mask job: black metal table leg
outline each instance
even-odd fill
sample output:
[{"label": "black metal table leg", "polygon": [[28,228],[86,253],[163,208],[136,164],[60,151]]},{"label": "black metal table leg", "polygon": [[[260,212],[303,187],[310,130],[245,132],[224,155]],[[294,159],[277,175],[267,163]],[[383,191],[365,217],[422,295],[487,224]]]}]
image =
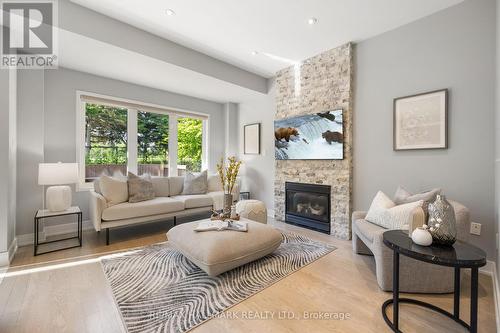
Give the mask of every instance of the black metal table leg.
[{"label": "black metal table leg", "polygon": [[471,269],[471,297],[470,320],[470,332],[473,333],[477,333],[477,322],[478,300],[478,268],[476,267]]},{"label": "black metal table leg", "polygon": [[454,309],[453,313],[455,318],[458,319],[460,318],[460,288],[461,290],[460,283],[460,268],[455,266],[454,271]]},{"label": "black metal table leg", "polygon": [[38,236],[38,220],[35,216],[34,221],[34,255],[35,257],[37,254]]},{"label": "black metal table leg", "polygon": [[398,330],[399,322],[399,253],[395,251],[393,253],[393,324],[395,329]]},{"label": "black metal table leg", "polygon": [[83,222],[82,219],[82,213],[78,214],[78,229],[79,243],[81,247],[82,245],[82,231],[83,233],[82,226]]}]

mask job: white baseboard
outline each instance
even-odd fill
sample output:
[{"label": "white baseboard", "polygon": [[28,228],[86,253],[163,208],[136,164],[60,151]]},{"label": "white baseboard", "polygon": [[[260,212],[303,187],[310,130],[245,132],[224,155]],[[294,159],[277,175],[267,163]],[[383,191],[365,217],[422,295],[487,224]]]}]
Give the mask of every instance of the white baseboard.
[{"label": "white baseboard", "polygon": [[[76,227],[77,222],[72,222],[70,223],[61,224],[55,225],[45,226],[43,231],[39,235],[39,241],[43,242],[48,237],[57,235],[73,233],[77,230],[77,225]],[[32,245],[34,242],[34,236],[33,232],[28,234],[17,235],[19,247],[20,246]],[[82,228],[84,231],[93,229],[93,226],[90,220],[85,220],[87,221],[83,221]]]},{"label": "white baseboard", "polygon": [[[32,245],[34,242],[34,234],[32,233],[28,233],[30,234],[25,234],[17,235],[18,243],[19,246],[23,246]],[[39,241],[43,241],[42,242],[46,240],[45,234],[43,231],[39,233]]]},{"label": "white baseboard", "polygon": [[488,260],[487,265],[480,269],[481,273],[491,276],[493,285],[493,292],[495,308],[495,312],[497,332],[500,332],[500,288],[498,280],[498,275],[495,262]]},{"label": "white baseboard", "polygon": [[15,237],[9,246],[9,247],[6,252],[1,252],[0,255],[0,267],[5,267],[9,266],[18,248],[18,242],[17,237]]}]

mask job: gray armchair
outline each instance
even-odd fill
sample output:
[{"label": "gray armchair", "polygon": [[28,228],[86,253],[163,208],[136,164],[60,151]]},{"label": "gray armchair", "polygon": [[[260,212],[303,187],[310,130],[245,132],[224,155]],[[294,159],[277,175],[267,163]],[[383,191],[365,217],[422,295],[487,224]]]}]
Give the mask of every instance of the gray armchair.
[{"label": "gray armchair", "polygon": [[[383,242],[383,233],[388,230],[365,220],[366,212],[355,211],[352,215],[352,237],[353,251],[358,254],[373,255],[375,260],[377,281],[381,289],[385,291],[392,291],[392,275],[393,253]],[[453,268],[434,265],[416,260],[405,256],[400,256],[400,291],[411,293],[453,293],[454,273]],[[457,239],[468,242],[470,226],[470,217],[469,210],[464,206],[456,202],[449,200],[455,211],[457,227]],[[419,208],[413,212],[413,218],[410,225],[410,231],[425,223],[423,209]]]}]

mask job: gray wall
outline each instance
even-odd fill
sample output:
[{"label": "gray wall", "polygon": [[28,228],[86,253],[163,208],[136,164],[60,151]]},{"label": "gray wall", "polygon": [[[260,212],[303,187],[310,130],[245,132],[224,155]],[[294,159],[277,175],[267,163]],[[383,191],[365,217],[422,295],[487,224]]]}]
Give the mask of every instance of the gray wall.
[{"label": "gray wall", "polygon": [[[448,197],[461,202],[470,208],[472,220],[482,224],[482,236],[471,236],[473,242],[487,251],[490,258],[495,258],[494,175],[494,157],[495,59],[495,0],[474,0],[463,3],[395,30],[359,43],[356,50],[354,132],[354,209],[367,209],[377,190],[382,190],[391,196],[400,184],[412,191],[418,191],[440,186]],[[449,111],[449,149],[397,152],[392,151],[392,134],[393,98],[442,88],[450,88]]]},{"label": "gray wall", "polygon": [[8,256],[5,252],[9,249],[14,239],[14,233],[16,217],[16,211],[15,207],[16,203],[16,185],[15,181],[16,177],[16,101],[17,91],[16,82],[17,76],[15,70],[5,70],[0,70],[0,151],[2,154],[0,158],[0,172],[3,176],[0,179],[0,266],[8,264],[7,260]]},{"label": "gray wall", "polygon": [[[500,0],[496,0],[496,19],[497,23],[496,38],[496,97],[495,130],[496,135],[495,140],[496,151],[495,156],[495,211],[496,233],[496,237],[498,240],[500,227],[500,193],[500,22]],[[500,249],[497,248],[497,260],[496,262],[497,272],[500,267]],[[500,284],[500,274],[497,273],[497,277]]]},{"label": "gray wall", "polygon": [[[243,163],[241,169],[243,191],[250,191],[251,198],[260,199],[266,204],[270,216],[274,216],[274,178],[275,170],[274,147],[274,118],[276,111],[276,89],[274,80],[270,80],[269,91],[268,95],[258,99],[239,104],[239,117],[238,121],[239,125],[239,156]],[[243,125],[261,122],[261,155],[245,155],[243,147],[244,140],[243,131]]]},{"label": "gray wall", "polygon": [[[19,140],[22,144],[23,150],[19,157],[23,160],[22,172],[19,176],[20,191],[17,230],[18,235],[32,233],[32,218],[34,211],[42,206],[40,188],[36,186],[37,171],[37,165],[40,159],[38,143],[43,142],[43,161],[48,162],[74,162],[76,158],[76,137],[75,133],[76,119],[76,91],[79,90],[177,108],[205,113],[210,115],[209,134],[210,142],[208,155],[209,161],[209,170],[214,171],[217,160],[224,155],[225,143],[223,105],[208,101],[149,88],[66,69],[62,68],[56,70],[46,70],[42,85],[32,73],[21,75],[19,84],[23,92],[22,107],[19,114],[20,135]],[[81,207],[84,213],[84,220],[88,218],[88,192],[76,192],[74,196],[73,202]],[[38,102],[41,97],[44,101],[42,110]]]},{"label": "gray wall", "polygon": [[33,232],[32,222],[35,212],[43,206],[44,191],[43,187],[38,185],[38,164],[44,162],[44,144],[43,140],[44,134],[44,70],[18,70],[18,107],[17,130],[18,147],[17,158],[18,163],[17,168],[18,175],[17,180],[17,185],[18,189],[17,194],[17,219],[16,234],[23,234]]},{"label": "gray wall", "polygon": [[238,104],[234,103],[224,103],[224,114],[225,136],[225,155],[226,157],[238,155],[239,130],[238,121],[239,112],[238,111]]}]

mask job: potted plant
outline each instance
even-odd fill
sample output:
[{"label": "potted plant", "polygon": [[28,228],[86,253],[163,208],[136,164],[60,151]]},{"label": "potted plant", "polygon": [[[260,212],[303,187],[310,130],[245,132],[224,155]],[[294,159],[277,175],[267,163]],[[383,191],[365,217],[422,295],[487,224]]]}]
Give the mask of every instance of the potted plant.
[{"label": "potted plant", "polygon": [[224,193],[224,199],[223,214],[229,216],[231,212],[231,208],[233,201],[232,191],[236,183],[239,170],[242,161],[237,161],[236,157],[232,156],[227,158],[227,166],[225,163],[223,158],[221,158],[220,163],[217,164],[217,168],[218,174],[220,178]]}]

